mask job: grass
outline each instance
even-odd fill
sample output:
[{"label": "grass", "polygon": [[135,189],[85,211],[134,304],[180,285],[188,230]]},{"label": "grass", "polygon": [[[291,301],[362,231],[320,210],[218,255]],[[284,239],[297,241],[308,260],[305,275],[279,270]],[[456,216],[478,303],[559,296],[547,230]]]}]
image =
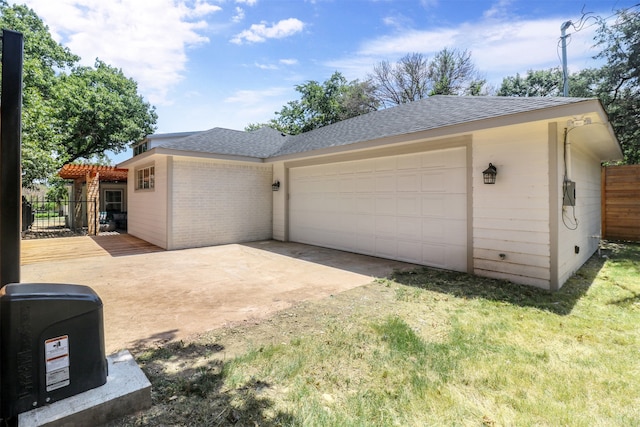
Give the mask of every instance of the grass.
[{"label": "grass", "polygon": [[294,322],[271,325],[282,333],[270,343],[260,342],[260,325],[236,331],[255,340],[250,349],[226,361],[221,355],[224,339],[218,334],[190,344],[180,343],[141,352],[136,355],[154,387],[154,407],[149,412],[118,421],[117,425],[185,425],[404,426],[441,425],[500,426],[504,425],[545,426],[640,425],[640,245],[606,245],[606,258],[595,256],[557,293],[462,274],[428,269],[399,273],[350,293],[342,294],[320,307],[310,304],[296,309],[295,316],[310,316],[314,327],[296,328]]}]

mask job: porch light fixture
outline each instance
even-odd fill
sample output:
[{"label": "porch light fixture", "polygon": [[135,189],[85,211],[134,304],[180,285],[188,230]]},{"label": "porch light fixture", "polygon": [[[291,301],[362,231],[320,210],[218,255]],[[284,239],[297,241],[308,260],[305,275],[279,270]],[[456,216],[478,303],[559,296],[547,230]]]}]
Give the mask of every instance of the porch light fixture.
[{"label": "porch light fixture", "polygon": [[495,184],[496,181],[497,169],[492,163],[489,163],[489,167],[485,170],[484,169],[483,174],[484,184]]},{"label": "porch light fixture", "polygon": [[279,180],[276,180],[272,185],[272,191],[279,191],[280,185],[280,184]]}]

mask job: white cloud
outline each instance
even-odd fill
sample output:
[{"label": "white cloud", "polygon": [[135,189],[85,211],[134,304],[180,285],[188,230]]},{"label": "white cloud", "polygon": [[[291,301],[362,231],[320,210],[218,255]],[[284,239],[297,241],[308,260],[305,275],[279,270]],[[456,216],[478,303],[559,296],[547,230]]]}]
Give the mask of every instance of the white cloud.
[{"label": "white cloud", "polygon": [[[456,41],[457,46],[463,46],[473,52],[472,58],[480,70],[486,70],[500,81],[504,77],[532,69],[544,69],[561,65],[558,45],[562,20],[558,18],[515,22],[507,22],[482,26],[476,26],[460,33]],[[596,52],[593,48],[593,28],[573,35],[568,51],[570,71],[577,71],[583,68],[597,65],[592,58]]]},{"label": "white cloud", "polygon": [[245,19],[245,14],[244,10],[240,7],[236,7],[235,10],[235,14],[232,18],[232,22],[236,23],[240,22]]},{"label": "white cloud", "polygon": [[[268,64],[256,62],[253,65],[260,69],[267,70],[277,70],[281,68],[278,65],[274,64]],[[296,65],[298,64],[298,60],[294,59],[280,59],[277,63],[286,66],[291,66]]]},{"label": "white cloud", "polygon": [[499,0],[491,6],[491,8],[485,11],[482,15],[486,18],[499,18],[507,16],[509,13],[509,7],[513,0]]},{"label": "white cloud", "polygon": [[257,68],[265,70],[277,70],[278,68],[277,66],[273,64],[268,64],[256,63],[254,64]]},{"label": "white cloud", "polygon": [[458,34],[458,30],[446,28],[433,31],[411,30],[392,36],[384,36],[367,42],[362,45],[359,51],[360,55],[375,57],[387,57],[392,56],[388,60],[394,61],[408,53],[415,52],[420,52],[437,51],[451,44],[453,38]]},{"label": "white cloud", "polygon": [[255,43],[264,42],[268,39],[276,39],[288,37],[297,33],[303,30],[305,24],[301,21],[295,18],[291,18],[282,20],[272,25],[268,25],[264,22],[258,24],[254,24],[247,30],[245,30],[235,36],[231,40],[232,43],[241,44],[244,42]]},{"label": "white cloud", "polygon": [[437,5],[438,7],[439,2],[438,0],[421,0],[420,2],[422,6],[426,9],[435,8]]},{"label": "white cloud", "polygon": [[224,99],[223,103],[210,107],[216,111],[211,117],[215,117],[220,123],[214,125],[240,130],[243,129],[250,123],[263,123],[267,122],[275,116],[275,112],[281,110],[282,106],[295,97],[295,91],[290,87],[269,87],[269,88],[258,90],[239,90]]},{"label": "white cloud", "polygon": [[232,103],[246,106],[253,105],[257,105],[261,103],[266,99],[268,99],[282,96],[285,93],[289,92],[291,88],[277,87],[274,87],[261,90],[241,90],[237,91],[232,95],[223,100],[226,103]]},{"label": "white cloud", "polygon": [[[472,52],[472,59],[480,72],[485,74],[490,83],[500,84],[503,77],[525,72],[530,69],[543,69],[560,66],[558,44],[562,17],[531,20],[505,18],[502,12],[509,2],[502,0],[485,13],[486,19],[461,24],[454,27],[432,28],[424,30],[409,30],[392,35],[381,36],[362,43],[357,52],[347,57],[325,62],[326,67],[342,70],[348,78],[363,78],[373,70],[374,65],[383,60],[394,62],[408,53],[418,52],[430,57],[444,48],[467,49]],[[594,27],[572,35],[568,49],[569,69],[574,72],[587,67],[597,66],[592,57],[597,53],[593,48]]]},{"label": "white cloud", "polygon": [[253,5],[257,4],[257,0],[236,0],[236,3],[241,4],[245,4],[249,6],[255,6]]},{"label": "white cloud", "polygon": [[221,10],[220,6],[210,4],[205,0],[196,0],[194,6],[190,9],[184,4],[181,6],[187,8],[188,11],[187,16],[192,17],[201,17]]},{"label": "white cloud", "polygon": [[54,38],[82,57],[83,64],[92,65],[97,57],[109,64],[123,69],[124,73],[138,82],[140,92],[153,104],[165,104],[168,90],[181,80],[187,63],[186,49],[210,41],[200,33],[207,27],[205,17],[222,9],[206,0],[191,2],[183,0],[22,0],[38,14],[49,27]]}]

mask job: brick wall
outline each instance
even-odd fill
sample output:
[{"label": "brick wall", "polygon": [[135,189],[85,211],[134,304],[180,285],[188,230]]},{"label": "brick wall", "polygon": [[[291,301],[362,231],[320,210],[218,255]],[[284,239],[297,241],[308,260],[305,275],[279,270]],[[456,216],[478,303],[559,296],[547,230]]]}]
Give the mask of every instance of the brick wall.
[{"label": "brick wall", "polygon": [[172,167],[172,178],[169,201],[169,249],[177,249],[270,239],[272,235],[272,166],[262,164],[230,162],[205,159],[189,159],[174,157]]},{"label": "brick wall", "polygon": [[87,209],[88,235],[96,235],[98,231],[98,218],[96,218],[97,212],[93,207],[100,207],[99,190],[100,182],[99,177],[99,173],[97,173],[92,177],[87,173],[86,177],[87,191],[87,199],[88,203],[91,208]]}]

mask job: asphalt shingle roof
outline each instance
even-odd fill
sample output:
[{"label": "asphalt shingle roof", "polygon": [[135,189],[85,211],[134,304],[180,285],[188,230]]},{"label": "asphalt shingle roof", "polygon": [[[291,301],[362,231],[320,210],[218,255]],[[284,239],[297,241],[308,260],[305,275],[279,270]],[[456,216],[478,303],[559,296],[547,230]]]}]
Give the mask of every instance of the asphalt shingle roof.
[{"label": "asphalt shingle roof", "polygon": [[323,148],[346,145],[359,142],[429,130],[481,120],[585,101],[583,98],[550,98],[479,97],[433,96],[425,99],[359,116],[328,126],[314,130],[287,140],[276,155],[283,155],[309,151]]},{"label": "asphalt shingle roof", "polygon": [[418,101],[362,115],[298,135],[284,135],[272,128],[262,128],[256,131],[247,132],[216,128],[160,145],[170,149],[264,158],[306,152],[325,148],[341,146],[388,137],[441,128],[487,119],[523,113],[591,100],[586,98],[552,97],[529,98],[505,97],[479,97],[433,96]]},{"label": "asphalt shingle roof", "polygon": [[240,131],[221,128],[215,128],[205,131],[183,138],[160,144],[161,147],[178,150],[222,154],[226,155],[265,158],[269,157],[283,145],[286,136],[272,128],[264,127],[258,130],[250,132]]}]

